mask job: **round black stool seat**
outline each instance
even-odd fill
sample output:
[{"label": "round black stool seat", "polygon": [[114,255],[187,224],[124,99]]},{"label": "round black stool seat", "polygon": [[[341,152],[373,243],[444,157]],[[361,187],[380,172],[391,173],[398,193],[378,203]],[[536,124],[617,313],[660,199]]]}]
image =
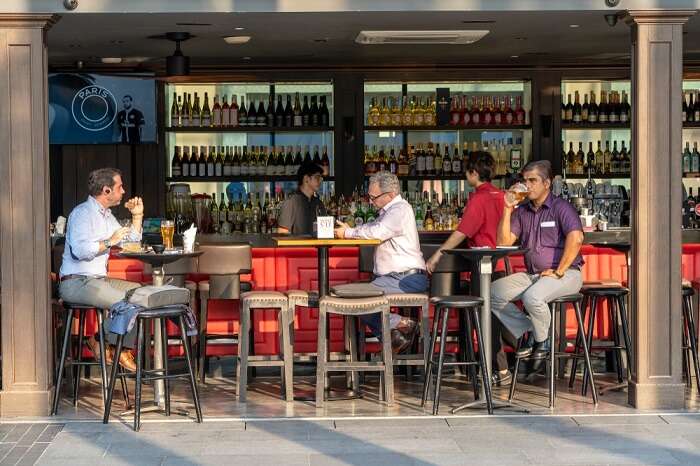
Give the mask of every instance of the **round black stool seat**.
[{"label": "round black stool seat", "polygon": [[151,309],[143,310],[138,313],[138,317],[147,319],[158,318],[176,317],[182,315],[187,311],[183,307],[168,306],[169,307],[155,308]]},{"label": "round black stool seat", "polygon": [[455,295],[451,296],[438,296],[430,298],[430,302],[438,306],[455,307],[471,307],[481,305],[483,304],[483,299],[479,297],[459,295]]},{"label": "round black stool seat", "polygon": [[566,295],[549,301],[549,304],[561,304],[570,303],[582,300],[584,296],[580,293],[573,293],[575,294]]},{"label": "round black stool seat", "polygon": [[686,297],[690,296],[694,296],[695,292],[693,288],[691,287],[683,287],[682,290],[682,296]]},{"label": "round black stool seat", "polygon": [[610,296],[615,297],[620,297],[625,296],[629,293],[629,289],[625,287],[613,285],[593,285],[591,286],[584,286],[581,290],[581,294],[588,296],[602,297],[606,297]]}]

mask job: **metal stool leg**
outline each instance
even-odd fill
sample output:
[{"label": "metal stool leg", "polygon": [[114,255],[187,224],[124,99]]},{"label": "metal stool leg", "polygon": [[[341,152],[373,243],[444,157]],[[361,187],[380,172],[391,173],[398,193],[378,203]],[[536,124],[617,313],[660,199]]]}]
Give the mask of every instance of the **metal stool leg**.
[{"label": "metal stool leg", "polygon": [[162,348],[162,366],[164,378],[164,391],[165,413],[166,416],[170,416],[171,412],[170,387],[169,379],[167,377],[169,372],[168,367],[168,344],[167,325],[166,318],[160,318],[156,325],[160,325],[161,330]]},{"label": "metal stool leg", "polygon": [[324,404],[326,379],[326,365],[328,349],[327,351],[328,343],[326,337],[326,331],[328,324],[328,317],[324,307],[319,308],[318,332],[317,349],[317,361],[316,384],[316,395],[315,404],[317,409],[322,408]]},{"label": "metal stool leg", "polygon": [[[586,341],[586,339],[582,340],[584,354],[584,358],[586,366],[586,370],[590,376],[590,382],[592,393],[592,397],[595,405],[599,404],[598,403],[598,396],[594,381],[594,377],[592,369],[589,350],[589,346]],[[579,302],[575,302],[574,305],[578,328],[579,326],[579,331],[583,332],[583,322],[581,314],[580,306]]]},{"label": "metal stool leg", "polygon": [[616,302],[612,296],[607,298],[609,317],[612,328],[614,345],[617,348],[614,350],[615,356],[615,361],[618,378],[618,383],[622,383],[624,379],[622,364],[622,351],[620,348],[622,347],[620,335],[618,316],[618,311],[616,308]]},{"label": "metal stool leg", "polygon": [[[475,353],[473,344],[474,342],[474,329],[471,316],[471,310],[467,308],[462,308],[457,310],[457,313],[462,314],[465,321],[464,326],[466,331],[465,335],[467,360],[466,358],[465,361],[478,361]],[[475,400],[478,400],[480,396],[477,377],[477,371],[475,365],[469,365],[467,368],[473,389]],[[478,346],[481,352],[482,346]],[[484,372],[480,373],[483,377]]]},{"label": "metal stool leg", "polygon": [[[483,341],[479,319],[479,307],[474,307],[467,310],[471,315],[473,323],[473,326],[476,330],[476,335],[478,348],[480,369],[482,376],[482,383],[484,384],[484,388],[487,406],[487,410],[489,414],[493,414],[493,407],[491,385],[490,377],[488,376],[487,363],[483,349]],[[473,342],[470,337],[470,343],[474,343]]]},{"label": "metal stool leg", "polygon": [[294,397],[293,392],[293,365],[294,353],[292,341],[294,325],[294,311],[293,308],[290,310],[280,310],[279,317],[281,333],[282,356],[284,363],[282,370],[283,375],[284,397],[287,402],[293,402]]},{"label": "metal stool leg", "polygon": [[[688,336],[692,359],[693,361],[694,371],[696,378],[696,384],[698,388],[698,392],[700,393],[700,364],[698,360],[698,343],[693,313],[692,298],[693,297],[689,296],[684,298],[684,307],[686,307],[687,318]],[[690,379],[690,372],[687,377]]]},{"label": "metal stool leg", "polygon": [[58,372],[55,384],[55,390],[54,395],[51,415],[56,415],[58,407],[64,369],[70,343],[71,330],[74,312],[73,309],[68,309],[66,315],[64,326],[64,334],[60,360],[59,365]]},{"label": "metal stool leg", "polygon": [[437,415],[439,409],[440,391],[442,379],[442,372],[443,368],[446,339],[450,307],[440,307],[440,317],[442,318],[442,322],[440,338],[440,349],[438,361],[437,374],[433,402],[433,415]]},{"label": "metal stool leg", "polygon": [[203,420],[200,403],[197,386],[196,377],[192,361],[192,357],[186,334],[186,329],[184,319],[182,315],[179,318],[179,324],[183,347],[189,375],[190,387],[191,389],[196,412],[197,422],[201,424]]},{"label": "metal stool leg", "polygon": [[[593,335],[595,322],[597,318],[597,298],[591,298],[590,317],[588,324],[588,333],[585,340],[586,344],[584,346],[590,349],[592,347],[593,339]],[[582,384],[582,395],[586,397],[587,393],[588,383],[590,374],[588,373],[588,369],[587,365],[584,369]]]},{"label": "metal stool leg", "polygon": [[[573,388],[578,368],[578,357],[573,357],[572,361],[572,365],[569,383],[569,389]],[[588,306],[591,300],[586,296],[584,295],[582,303],[584,322],[587,316],[590,322],[590,315]],[[581,345],[581,338],[585,338],[585,335],[582,335],[577,329],[577,334],[573,354],[578,355],[580,351]]]},{"label": "metal stool leg", "polygon": [[510,387],[508,401],[512,402],[516,388],[517,382],[517,377],[518,375],[521,358],[516,357],[515,365],[513,374]]},{"label": "metal stool leg", "polygon": [[139,431],[140,427],[140,411],[141,411],[143,367],[145,343],[144,338],[144,320],[137,317],[137,322],[138,328],[137,333],[136,376],[135,398],[134,417],[134,431]]},{"label": "metal stool leg", "polygon": [[[113,396],[114,385],[117,377],[119,364],[117,359],[115,358],[112,365],[110,378],[109,379],[109,387],[107,393],[107,400],[105,406],[103,419],[103,423],[106,424],[109,422],[111,407]],[[123,346],[124,335],[118,335],[116,349],[116,355],[120,354]]]},{"label": "metal stool leg", "polygon": [[103,406],[106,401],[107,385],[106,353],[105,351],[106,347],[105,342],[105,333],[103,327],[103,311],[100,309],[95,309],[96,317],[97,317],[98,329],[100,356],[99,360],[102,384],[102,390]]},{"label": "metal stool leg", "polygon": [[387,406],[392,406],[394,402],[393,364],[393,357],[391,345],[391,337],[389,312],[388,310],[382,313],[382,356],[384,367],[383,375],[384,383],[384,399],[386,402]]},{"label": "metal stool leg", "polygon": [[424,376],[423,393],[421,401],[421,407],[424,407],[429,394],[430,389],[433,382],[433,364],[434,350],[438,335],[439,315],[439,310],[436,308],[434,313],[432,333],[429,342],[429,347],[427,350],[427,354],[424,367]]},{"label": "metal stool leg", "polygon": [[555,334],[555,325],[556,307],[559,306],[560,314],[562,305],[554,304],[556,305],[550,305],[551,315],[549,341],[550,339],[550,351],[548,364],[546,364],[548,369],[549,387],[549,408],[553,409],[554,405],[555,395],[556,359],[556,350],[554,338]]},{"label": "metal stool leg", "polygon": [[623,338],[625,342],[625,349],[627,361],[627,372],[628,378],[631,378],[633,363],[633,354],[631,341],[628,324],[627,311],[625,304],[625,299],[622,295],[617,298],[618,304],[618,310],[622,328]]},{"label": "metal stool leg", "polygon": [[73,365],[74,376],[73,399],[73,407],[77,406],[80,384],[80,379],[82,367],[80,364],[82,361],[83,345],[83,341],[85,330],[85,311],[83,310],[78,311],[79,315],[78,340],[77,365]]},{"label": "metal stool leg", "polygon": [[238,355],[236,385],[236,394],[239,401],[242,402],[246,401],[248,370],[249,340],[250,334],[250,322],[252,318],[252,309],[245,305],[241,306],[239,334]]}]

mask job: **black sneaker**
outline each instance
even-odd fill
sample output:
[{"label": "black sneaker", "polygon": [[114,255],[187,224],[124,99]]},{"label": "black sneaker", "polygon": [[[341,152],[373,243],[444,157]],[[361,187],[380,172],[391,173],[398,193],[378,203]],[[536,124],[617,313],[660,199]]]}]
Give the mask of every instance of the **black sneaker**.
[{"label": "black sneaker", "polygon": [[516,352],[516,356],[519,358],[523,358],[528,357],[532,353],[535,342],[534,336],[534,332],[529,332],[527,338],[522,340]]}]

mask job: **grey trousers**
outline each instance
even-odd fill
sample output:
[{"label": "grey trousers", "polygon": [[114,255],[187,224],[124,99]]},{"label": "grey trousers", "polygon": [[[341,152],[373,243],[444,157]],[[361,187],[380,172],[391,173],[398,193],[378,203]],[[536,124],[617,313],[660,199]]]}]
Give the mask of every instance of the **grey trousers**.
[{"label": "grey trousers", "polygon": [[[527,331],[533,331],[535,339],[538,343],[548,338],[551,319],[551,313],[548,306],[549,301],[562,296],[579,292],[583,283],[581,271],[569,268],[561,279],[554,277],[541,277],[537,274],[518,273],[505,277],[494,282],[491,289],[491,310],[515,338],[519,338]],[[523,312],[513,303],[520,299],[528,313]]]},{"label": "grey trousers", "polygon": [[[59,288],[59,294],[64,301],[71,303],[89,305],[94,306],[99,309],[109,309],[111,305],[123,299],[128,290],[142,286],[139,283],[116,279],[108,278],[86,278],[75,278],[61,282]],[[116,345],[117,335],[109,332],[111,322],[108,316],[105,316],[104,325],[104,329],[108,342],[114,345]],[[123,345],[128,348],[134,348],[136,345],[136,326],[125,336]]]}]

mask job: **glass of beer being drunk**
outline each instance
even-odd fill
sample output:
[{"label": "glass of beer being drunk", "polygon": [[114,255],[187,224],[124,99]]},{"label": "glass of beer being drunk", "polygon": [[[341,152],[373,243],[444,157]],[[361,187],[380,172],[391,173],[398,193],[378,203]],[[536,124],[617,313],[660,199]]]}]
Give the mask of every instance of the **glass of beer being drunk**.
[{"label": "glass of beer being drunk", "polygon": [[162,220],[161,225],[160,231],[161,230],[162,241],[164,246],[166,250],[173,249],[174,225],[174,221],[170,220]]},{"label": "glass of beer being drunk", "polygon": [[516,183],[506,192],[507,202],[510,204],[518,204],[525,200],[529,193],[529,191],[526,185],[522,183]]}]

